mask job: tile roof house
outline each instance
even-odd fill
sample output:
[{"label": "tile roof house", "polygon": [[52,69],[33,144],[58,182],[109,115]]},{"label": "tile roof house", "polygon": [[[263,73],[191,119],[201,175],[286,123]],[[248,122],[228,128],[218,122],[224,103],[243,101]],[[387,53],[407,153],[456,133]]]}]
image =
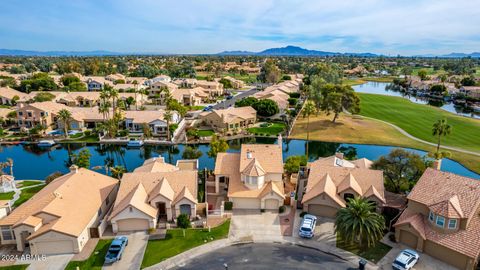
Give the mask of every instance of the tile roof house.
[{"label": "tile roof house", "polygon": [[158,223],[164,220],[172,221],[181,214],[186,214],[192,218],[196,216],[197,198],[198,167],[190,168],[176,166],[166,163],[162,157],[146,160],[142,166],[137,168],[132,173],[125,173],[122,178],[114,207],[109,217],[114,232],[125,231],[144,231],[152,228],[156,228]]},{"label": "tile roof house", "polygon": [[383,171],[370,169],[371,161],[366,159],[362,159],[351,161],[344,160],[342,156],[335,155],[330,157],[322,158],[308,164],[309,169],[305,193],[299,196],[303,205],[303,210],[317,216],[334,217],[339,209],[345,207],[349,198],[358,197],[364,197],[376,205],[378,211],[386,202],[384,192],[383,175]]},{"label": "tile roof house", "polygon": [[399,218],[395,225],[395,234],[397,241],[461,269],[475,269],[480,255],[480,181],[450,173],[428,168],[421,177],[407,197],[408,201],[408,206]]},{"label": "tile roof house", "polygon": [[228,198],[233,204],[233,209],[263,209],[276,210],[282,205],[285,198],[284,190],[283,175],[282,146],[269,144],[243,144],[240,153],[218,153],[215,165],[215,193],[219,193],[221,188],[228,188]]},{"label": "tile roof house", "polygon": [[1,238],[2,244],[17,244],[17,251],[23,251],[26,247],[30,247],[30,253],[39,255],[44,254],[77,253],[81,252],[88,240],[93,237],[101,236],[106,225],[105,215],[113,204],[117,192],[118,180],[87,169],[72,166],[71,172],[56,179],[47,185],[27,201],[15,209],[7,216],[0,220]]},{"label": "tile roof house", "polygon": [[[164,118],[165,110],[151,110],[149,111],[125,111],[125,125],[127,129],[130,133],[143,133],[143,125],[147,124],[152,132],[153,136],[167,137],[167,122]],[[180,122],[180,116],[176,111],[172,111],[172,119],[169,124],[172,124]]]},{"label": "tile roof house", "polygon": [[249,106],[243,107],[230,107],[226,109],[213,110],[209,112],[203,112],[199,115],[199,119],[203,122],[204,125],[212,127],[215,131],[231,131],[236,129],[239,130],[244,129],[250,127],[256,123],[256,110]]},{"label": "tile roof house", "polygon": [[29,95],[25,93],[18,91],[7,86],[8,87],[0,87],[0,105],[13,105],[19,100],[23,100],[27,99]]}]

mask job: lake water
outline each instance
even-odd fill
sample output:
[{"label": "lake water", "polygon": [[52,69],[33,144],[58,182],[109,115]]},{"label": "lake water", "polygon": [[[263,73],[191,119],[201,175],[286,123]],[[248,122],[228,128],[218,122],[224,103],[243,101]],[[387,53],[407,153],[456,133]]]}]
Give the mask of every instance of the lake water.
[{"label": "lake water", "polygon": [[389,88],[390,83],[372,82],[367,82],[364,84],[352,86],[356,92],[363,93],[380,94],[385,95],[402,97],[410,100],[415,103],[433,106],[438,107],[446,111],[460,115],[464,116],[469,117],[480,119],[480,114],[472,112],[465,112],[463,107],[458,107],[453,104],[453,102],[447,102],[442,100],[425,98],[423,97],[417,97],[398,91],[390,89]]},{"label": "lake water", "polygon": [[[91,167],[110,165],[121,165],[131,171],[142,164],[144,160],[161,155],[170,163],[174,164],[180,159],[185,146],[181,144],[174,146],[145,146],[139,149],[130,149],[124,146],[117,145],[81,144],[66,144],[57,146],[49,150],[39,148],[34,145],[22,145],[0,146],[0,161],[4,161],[8,158],[14,159],[14,176],[18,179],[43,179],[55,171],[68,172],[70,153],[75,153],[84,148],[88,148],[91,154]],[[347,148],[359,158],[365,158],[376,161],[380,156],[388,154],[395,147],[387,146],[333,143],[310,141],[309,146],[309,160],[315,160],[321,157],[331,156],[342,147]],[[293,155],[304,155],[306,143],[302,140],[283,140],[283,158]],[[468,170],[459,163],[446,158],[442,163],[442,170],[474,178],[480,179],[480,175]],[[228,152],[238,152],[242,143],[276,143],[276,139],[260,138],[249,138],[229,141],[230,148]],[[214,159],[208,157],[207,153],[209,148],[208,144],[195,145],[203,154],[199,159],[199,168],[214,169]],[[427,152],[412,149],[407,149],[423,155]],[[104,173],[104,168],[97,171]]]}]

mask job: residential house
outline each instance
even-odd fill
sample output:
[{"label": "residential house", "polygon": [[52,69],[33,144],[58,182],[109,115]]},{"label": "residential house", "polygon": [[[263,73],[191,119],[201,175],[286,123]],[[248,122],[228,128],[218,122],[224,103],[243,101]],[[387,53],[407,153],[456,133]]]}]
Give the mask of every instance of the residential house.
[{"label": "residential house", "polygon": [[160,75],[156,77],[153,77],[155,78],[145,80],[144,83],[146,86],[150,86],[149,87],[158,82],[163,82],[170,83],[172,81],[170,76],[165,75]]},{"label": "residential house", "polygon": [[12,209],[10,203],[12,202],[9,200],[0,200],[0,219],[1,219],[6,216],[10,213]]},{"label": "residential house", "polygon": [[274,144],[242,144],[240,153],[218,153],[215,165],[215,193],[219,193],[221,189],[228,188],[228,198],[233,204],[233,209],[257,209],[278,210],[283,204],[285,197],[284,191],[283,174],[282,145]]},{"label": "residential house", "polygon": [[223,84],[222,84],[217,81],[211,81],[201,80],[197,80],[196,82],[196,86],[204,89],[202,90],[209,94],[210,97],[215,97],[219,96],[224,95],[225,91],[224,90]]},{"label": "residential house", "polygon": [[123,83],[126,83],[126,78],[123,74],[117,73],[115,74],[111,74],[106,76],[105,79],[114,83],[116,83],[118,81],[123,81]]},{"label": "residential house", "polygon": [[343,159],[343,154],[338,154],[333,156],[320,159],[308,164],[308,176],[304,195],[299,195],[303,206],[303,211],[319,216],[334,218],[338,210],[346,206],[349,198],[362,197],[368,200],[376,206],[377,211],[380,211],[385,203],[383,171],[370,169],[372,162],[366,159],[361,159],[350,161]]},{"label": "residential house", "polygon": [[13,210],[9,215],[0,220],[1,244],[16,244],[17,251],[24,251],[28,246],[32,255],[43,255],[73,253],[80,253],[91,238],[101,236],[106,226],[105,214],[109,211],[115,199],[118,186],[118,180],[87,169],[71,166],[71,172],[52,181],[27,201]]},{"label": "residential house", "polygon": [[202,112],[199,116],[200,121],[201,119],[203,125],[209,126],[213,129],[218,132],[226,131],[226,132],[235,130],[239,131],[250,127],[256,123],[256,110],[249,106],[243,107],[230,107],[226,109],[216,109],[206,112]]},{"label": "residential house", "polygon": [[463,86],[460,88],[460,92],[465,94],[466,96],[474,98],[480,99],[480,86]]},{"label": "residential house", "polygon": [[87,85],[88,92],[89,91],[101,91],[103,88],[105,84],[107,84],[111,86],[113,86],[113,82],[110,81],[105,79],[104,77],[96,76],[90,76],[92,77],[87,77],[85,78]]},{"label": "residential house", "polygon": [[171,92],[170,93],[178,89],[178,86],[175,84],[170,82],[162,81],[158,81],[154,83],[153,83],[148,90],[148,94],[151,98],[153,97],[161,99],[159,100],[164,100],[165,96],[165,93],[161,91],[165,88],[167,89]]},{"label": "residential house", "polygon": [[194,87],[196,88],[182,88],[174,89],[171,93],[171,97],[176,100],[182,104],[186,106],[196,106],[208,101],[209,97],[209,94],[205,92],[204,88],[198,87]]},{"label": "residential house", "polygon": [[188,162],[195,164],[194,169],[186,167],[182,167],[176,166],[166,163],[162,157],[146,160],[142,166],[137,168],[132,172],[123,174],[118,193],[113,210],[109,217],[114,233],[126,231],[145,231],[149,229],[156,228],[160,222],[169,221],[173,221],[181,214],[185,214],[192,218],[196,217],[197,200],[198,167],[196,159]]},{"label": "residential house", "polygon": [[458,268],[471,270],[476,269],[480,254],[480,181],[450,173],[428,168],[421,177],[407,197],[408,205],[399,218],[395,225],[395,236],[398,242],[436,258]]},{"label": "residential house", "polygon": [[16,108],[17,116],[17,123],[20,128],[29,129],[39,125],[45,126],[47,132],[48,131],[56,127],[57,117],[58,112],[63,109],[68,108],[65,105],[51,101],[45,102],[39,102],[27,104],[28,103],[18,103]]},{"label": "residential house", "polygon": [[225,76],[224,79],[228,80],[232,85],[234,89],[240,89],[245,87],[246,86],[244,81],[240,80],[234,78],[229,76]]},{"label": "residential house", "polygon": [[172,82],[175,84],[180,88],[192,88],[197,86],[197,79],[193,78],[179,78],[177,79],[176,79]]},{"label": "residential house", "polygon": [[[164,118],[165,110],[159,110],[155,111],[125,111],[125,126],[130,133],[143,133],[143,127],[146,123],[152,132],[152,136],[167,137],[167,132],[168,128],[167,126],[167,122]],[[172,111],[172,119],[169,124],[175,124],[180,122],[180,117],[176,111]]]},{"label": "residential house", "polygon": [[27,99],[29,95],[25,93],[18,91],[7,86],[8,87],[0,87],[0,105],[7,105],[11,106],[16,104],[17,101],[21,101]]}]

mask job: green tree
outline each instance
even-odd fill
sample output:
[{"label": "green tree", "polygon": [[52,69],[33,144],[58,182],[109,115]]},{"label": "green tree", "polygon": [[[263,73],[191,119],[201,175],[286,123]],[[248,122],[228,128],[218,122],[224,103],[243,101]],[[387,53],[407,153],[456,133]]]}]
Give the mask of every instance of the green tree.
[{"label": "green tree", "polygon": [[419,155],[402,149],[396,148],[391,151],[388,155],[382,156],[372,164],[372,169],[382,170],[383,172],[385,183],[386,190],[396,193],[408,191],[414,186],[423,173],[432,163],[423,158]]},{"label": "green tree", "polygon": [[442,152],[440,151],[441,139],[442,137],[446,137],[448,135],[452,132],[452,128],[448,123],[446,118],[439,120],[435,123],[433,125],[432,131],[432,135],[438,137],[437,142],[436,152],[432,154],[434,158],[435,156],[435,159],[442,159],[443,157],[447,157],[451,154],[447,152]]},{"label": "green tree", "polygon": [[334,117],[332,121],[334,124],[338,117],[341,112],[346,111],[356,115],[360,110],[360,100],[358,96],[354,91],[351,86],[345,85],[336,85],[328,84],[322,87],[322,102],[320,108],[323,111],[328,115],[334,112]]},{"label": "green tree", "polygon": [[256,110],[258,115],[265,117],[269,117],[279,113],[279,109],[278,105],[275,101],[268,99],[262,99],[253,104],[253,108]]},{"label": "green tree", "polygon": [[430,89],[429,89],[431,93],[438,95],[446,95],[448,94],[446,86],[441,84],[438,84],[431,86]]},{"label": "green tree", "polygon": [[301,166],[306,166],[307,164],[307,160],[306,156],[300,155],[302,156],[289,156],[286,160],[284,166],[285,173],[286,172],[290,174],[298,172]]},{"label": "green tree", "polygon": [[110,168],[111,176],[120,180],[122,178],[123,174],[127,172],[127,171],[125,167],[120,165],[116,165],[116,166]]},{"label": "green tree", "polygon": [[261,68],[260,73],[257,78],[259,81],[267,83],[276,83],[279,81],[281,73],[278,67],[276,66],[274,61],[270,59],[268,59]]},{"label": "green tree", "polygon": [[425,80],[428,79],[428,74],[427,70],[423,69],[422,69],[418,71],[418,75],[423,82]]},{"label": "green tree", "polygon": [[340,208],[337,213],[334,228],[335,226],[335,233],[340,234],[342,238],[347,242],[353,243],[357,243],[362,247],[369,247],[373,246],[383,237],[385,228],[385,220],[383,216],[374,211],[374,205],[363,198],[350,198],[345,208]]},{"label": "green tree", "polygon": [[41,91],[56,90],[57,86],[52,78],[46,73],[41,73],[41,72],[33,75],[29,78],[25,80],[21,81],[20,88],[21,91],[29,93],[32,91]]},{"label": "green tree", "polygon": [[88,148],[84,148],[77,153],[73,153],[71,156],[71,160],[73,164],[77,165],[78,167],[87,168],[87,170],[90,166],[90,162],[91,154]]},{"label": "green tree", "polygon": [[186,146],[182,154],[182,158],[185,159],[196,159],[200,158],[203,154],[198,148],[195,148],[190,146]]},{"label": "green tree", "polygon": [[308,161],[309,153],[309,148],[308,150],[309,142],[309,131],[310,133],[309,126],[309,119],[311,115],[312,115],[317,111],[313,103],[313,102],[308,100],[305,105],[301,113],[302,113],[303,118],[307,118],[307,124],[306,128],[307,132],[306,145],[306,157]]},{"label": "green tree", "polygon": [[208,156],[212,158],[216,158],[217,154],[221,152],[225,152],[229,149],[229,145],[228,144],[225,140],[221,139],[220,139],[215,135],[213,135],[211,139],[210,146],[210,148],[207,154],[208,154]]},{"label": "green tree", "polygon": [[55,95],[52,94],[48,92],[40,92],[36,94],[33,99],[36,102],[40,102],[51,101],[55,99]]},{"label": "green tree", "polygon": [[64,134],[67,139],[68,137],[68,131],[70,123],[70,122],[72,119],[72,115],[70,111],[66,109],[63,109],[58,112],[58,119],[62,121],[64,129]]},{"label": "green tree", "polygon": [[191,225],[189,217],[185,214],[180,214],[177,218],[177,225],[179,228],[186,229],[190,227]]},{"label": "green tree", "polygon": [[167,126],[167,140],[170,141],[171,134],[170,129],[170,122],[172,121],[173,115],[171,111],[170,110],[166,110],[163,116],[163,118],[166,122]]},{"label": "green tree", "polygon": [[258,99],[254,97],[247,97],[242,99],[241,99],[235,102],[235,107],[239,107],[252,106],[252,108],[254,104],[258,102]]}]

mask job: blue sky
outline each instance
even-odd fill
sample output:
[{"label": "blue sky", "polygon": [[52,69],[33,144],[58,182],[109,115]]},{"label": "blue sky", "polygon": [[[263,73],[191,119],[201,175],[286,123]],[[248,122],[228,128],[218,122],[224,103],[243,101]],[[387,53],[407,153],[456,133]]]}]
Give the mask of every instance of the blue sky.
[{"label": "blue sky", "polygon": [[284,0],[191,0],[187,1],[145,0],[21,0],[2,0],[0,22],[0,48],[32,50],[70,50],[74,51],[107,50],[121,52],[170,53],[214,53],[226,50],[242,50],[259,51],[267,48],[294,45],[312,49],[340,52],[371,52],[392,55],[409,55],[431,53],[469,52],[480,51],[480,0],[383,0],[340,0],[334,1],[312,0],[308,1]]}]

